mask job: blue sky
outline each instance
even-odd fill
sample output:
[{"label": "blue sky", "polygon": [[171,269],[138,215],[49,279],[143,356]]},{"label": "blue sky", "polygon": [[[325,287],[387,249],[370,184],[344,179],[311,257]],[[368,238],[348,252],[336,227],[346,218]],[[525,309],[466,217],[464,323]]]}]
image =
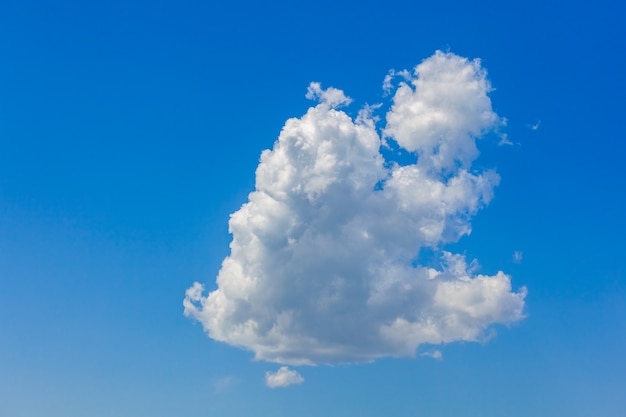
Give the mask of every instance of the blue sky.
[{"label": "blue sky", "polygon": [[[625,407],[626,273],[623,262],[624,208],[624,113],[626,36],[623,7],[614,1],[501,3],[327,2],[296,4],[241,2],[218,6],[199,2],[102,2],[6,1],[0,4],[0,398],[0,416],[246,416],[251,415],[352,416],[619,416]],[[276,372],[281,364],[253,360],[255,354],[208,338],[200,324],[183,315],[184,292],[197,281],[212,292],[223,259],[230,254],[229,215],[239,210],[255,187],[255,173],[262,150],[272,149],[287,119],[304,115],[316,102],[304,98],[311,81],[342,89],[354,102],[339,109],[354,118],[364,104],[384,103],[377,115],[384,119],[393,95],[384,97],[382,83],[389,70],[411,70],[438,50],[481,61],[495,90],[489,93],[494,112],[508,123],[498,128],[514,145],[498,146],[499,138],[494,132],[479,141],[474,173],[495,169],[501,178],[491,201],[471,217],[472,233],[440,248],[480,262],[478,273],[493,276],[500,270],[511,276],[512,292],[527,287],[523,319],[490,327],[498,334],[486,343],[461,342],[419,347],[416,358],[382,358],[372,363],[294,366],[305,382],[276,390],[265,386],[265,371]],[[443,360],[419,355],[437,349]],[[514,252],[522,252],[521,262],[514,262]]]}]

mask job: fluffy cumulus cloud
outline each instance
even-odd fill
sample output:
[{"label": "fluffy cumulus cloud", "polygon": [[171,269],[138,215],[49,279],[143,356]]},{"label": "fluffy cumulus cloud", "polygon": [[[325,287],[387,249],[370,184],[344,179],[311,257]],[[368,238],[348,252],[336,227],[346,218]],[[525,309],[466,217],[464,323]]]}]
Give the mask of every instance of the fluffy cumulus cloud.
[{"label": "fluffy cumulus cloud", "polygon": [[[377,125],[370,106],[353,119],[339,108],[351,102],[342,90],[311,83],[307,96],[320,102],[302,117],[288,120],[271,150],[263,151],[256,173],[256,188],[242,207],[230,216],[229,230],[232,235],[231,253],[224,261],[217,277],[217,288],[207,294],[199,282],[187,290],[184,304],[185,314],[201,323],[211,339],[252,351],[257,359],[291,365],[368,361],[387,356],[415,356],[419,345],[481,340],[491,324],[507,324],[523,319],[525,289],[513,290],[510,277],[502,271],[490,276],[478,273],[476,265],[458,254],[443,251],[443,246],[471,233],[470,218],[490,201],[500,176],[494,171],[473,168],[472,163],[478,155],[476,140],[504,123],[492,109],[489,94],[491,87],[478,60],[469,60],[450,53],[437,52],[417,66],[412,73],[403,72],[381,129]],[[383,156],[386,145],[414,156],[411,163],[399,163]],[[438,263],[420,264],[418,254],[425,249],[442,255]],[[392,78],[387,78],[384,87],[391,90]]]},{"label": "fluffy cumulus cloud", "polygon": [[287,366],[279,367],[279,370],[274,373],[269,372],[269,371],[265,373],[265,382],[267,386],[271,388],[286,387],[290,385],[304,383],[304,379],[297,371],[289,369]]}]

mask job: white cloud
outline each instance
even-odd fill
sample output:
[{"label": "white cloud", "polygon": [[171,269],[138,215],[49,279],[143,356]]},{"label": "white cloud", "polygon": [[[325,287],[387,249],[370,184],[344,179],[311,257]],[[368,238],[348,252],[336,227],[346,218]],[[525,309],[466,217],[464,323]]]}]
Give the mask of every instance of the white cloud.
[{"label": "white cloud", "polygon": [[330,87],[324,91],[321,87],[321,84],[318,82],[312,82],[309,86],[307,91],[306,98],[313,100],[319,100],[321,104],[325,104],[332,108],[338,107],[338,106],[350,104],[352,101],[352,99],[346,96],[343,91],[332,87]]},{"label": "white cloud", "polygon": [[392,82],[395,77],[401,77],[408,81],[411,77],[410,72],[406,70],[396,71],[393,69],[388,72],[383,81],[383,85],[382,87],[385,95],[389,95],[394,88],[393,82]]},{"label": "white cloud", "polygon": [[513,255],[513,259],[515,263],[521,263],[523,259],[523,252],[521,251],[514,251]]},{"label": "white cloud", "polygon": [[304,382],[304,378],[296,371],[292,370],[285,366],[284,366],[274,373],[267,371],[265,374],[265,382],[268,387],[273,388],[282,387],[286,387],[293,384],[299,384]]},{"label": "white cloud", "polygon": [[505,133],[501,133],[500,136],[499,146],[509,145],[510,146],[515,144],[508,139],[508,135]]},{"label": "white cloud", "polygon": [[541,120],[539,120],[534,124],[529,126],[531,130],[538,130],[541,124]]},{"label": "white cloud", "polygon": [[408,84],[402,82],[395,94],[391,111],[387,115],[387,124],[383,134],[394,138],[402,147],[419,155],[418,165],[425,168],[446,169],[451,170],[458,164],[466,169],[479,153],[474,139],[495,128],[502,122],[492,110],[491,101],[487,94],[492,90],[478,59],[471,61],[453,54],[437,51],[434,55],[417,66],[414,71],[416,77]]},{"label": "white cloud", "polygon": [[434,351],[430,351],[422,353],[421,356],[431,357],[432,358],[438,360],[443,360],[443,355],[441,351],[439,350],[432,350]]},{"label": "white cloud", "polygon": [[417,66],[410,83],[402,83],[393,97],[393,104],[386,116],[385,136],[405,151],[417,154],[417,163],[403,165],[385,160],[380,151],[381,139],[370,111],[362,111],[355,120],[335,107],[350,101],[341,90],[330,88],[323,91],[318,83],[312,83],[306,96],[321,100],[302,117],[289,119],[272,149],[263,152],[256,173],[256,188],[242,207],[230,217],[229,230],[233,237],[230,256],[225,259],[217,277],[217,289],[204,296],[204,287],[197,282],[187,290],[184,306],[186,315],[201,322],[210,338],[255,352],[256,359],[291,365],[367,361],[386,356],[414,356],[419,345],[463,341],[480,341],[493,323],[509,324],[523,318],[525,288],[514,293],[508,274],[480,275],[462,256],[442,251],[440,267],[414,264],[421,247],[439,249],[471,232],[470,217],[489,202],[500,177],[492,170],[480,171],[470,166],[478,154],[475,139],[501,125],[501,119],[493,112],[488,94],[491,89],[478,60],[471,61],[449,53],[438,52]]}]

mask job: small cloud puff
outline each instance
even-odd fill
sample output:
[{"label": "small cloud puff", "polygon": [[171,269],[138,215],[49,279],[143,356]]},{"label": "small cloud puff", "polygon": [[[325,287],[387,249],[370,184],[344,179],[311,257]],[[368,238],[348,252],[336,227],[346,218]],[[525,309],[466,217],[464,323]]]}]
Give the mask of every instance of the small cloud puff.
[{"label": "small cloud puff", "polygon": [[437,360],[443,360],[443,355],[441,351],[439,350],[432,350],[434,351],[425,352],[420,355],[423,356],[430,357]]},{"label": "small cloud puff", "polygon": [[398,77],[402,77],[406,81],[410,81],[411,77],[410,72],[406,70],[396,71],[393,69],[388,72],[383,81],[383,87],[382,85],[383,91],[385,96],[389,95],[393,90],[394,86],[392,82],[394,78]]},{"label": "small cloud puff", "polygon": [[513,255],[513,259],[515,263],[521,263],[523,259],[523,252],[521,251],[514,251]]},{"label": "small cloud puff", "polygon": [[[319,83],[311,83],[307,96],[321,101],[301,117],[287,120],[273,148],[262,152],[256,172],[256,187],[241,208],[230,216],[229,231],[233,235],[229,256],[225,258],[217,277],[217,288],[205,295],[203,284],[196,283],[186,291],[184,314],[200,322],[212,339],[255,352],[255,359],[290,365],[361,362],[383,357],[415,356],[419,345],[483,340],[493,323],[510,324],[523,318],[525,288],[513,291],[510,276],[501,271],[493,275],[478,274],[475,267],[461,255],[442,251],[443,246],[471,233],[470,218],[489,203],[500,178],[494,170],[481,170],[471,165],[478,155],[476,140],[505,123],[493,110],[488,94],[492,89],[479,62],[439,51],[416,67],[413,73],[397,72],[406,79],[396,90],[380,136],[371,108],[361,111],[355,120],[336,107],[351,102],[341,89],[322,89]],[[416,156],[412,164],[389,160],[380,152],[384,139],[395,144],[399,150]],[[430,248],[441,254],[440,265],[421,265],[415,261],[421,250]],[[286,367],[269,379],[275,381],[278,375],[292,375]]]},{"label": "small cloud puff", "polygon": [[515,144],[508,139],[508,135],[506,133],[502,133],[501,135],[500,133],[500,140],[498,144],[500,146],[508,145],[510,146]]},{"label": "small cloud puff", "polygon": [[346,96],[343,91],[332,87],[322,90],[320,82],[311,82],[306,93],[306,98],[313,100],[318,100],[320,103],[325,104],[332,108],[338,107],[342,105],[346,105],[351,103],[352,99]]},{"label": "small cloud puff", "polygon": [[265,381],[266,385],[270,388],[286,387],[290,385],[303,383],[304,379],[297,371],[289,369],[287,366],[284,366],[274,373],[267,371],[265,374]]}]

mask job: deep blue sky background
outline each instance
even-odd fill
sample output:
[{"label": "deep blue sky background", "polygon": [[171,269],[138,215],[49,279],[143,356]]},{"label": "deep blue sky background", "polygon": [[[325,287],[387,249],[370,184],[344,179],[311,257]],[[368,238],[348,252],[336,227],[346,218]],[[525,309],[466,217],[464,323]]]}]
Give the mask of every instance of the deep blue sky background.
[{"label": "deep blue sky background", "polygon": [[[206,2],[124,1],[93,2],[6,0],[0,1],[0,416],[239,416],[243,415],[306,416],[620,416],[625,408],[626,290],[624,196],[626,27],[624,6],[616,1],[437,3],[363,1],[290,3],[235,2],[219,5]],[[495,111],[508,119],[507,136],[517,145],[500,147],[495,139],[482,142],[479,164],[496,168],[503,179],[493,202],[473,220],[473,234],[453,246],[479,261],[487,274],[502,269],[513,276],[514,287],[528,286],[527,319],[510,329],[499,328],[497,337],[485,345],[463,344],[443,346],[444,361],[427,358],[386,360],[367,365],[303,368],[304,385],[271,391],[263,385],[263,372],[277,366],[251,361],[251,354],[215,343],[181,313],[184,291],[194,280],[212,285],[222,259],[228,254],[227,216],[240,207],[254,186],[254,173],[261,150],[271,147],[286,119],[302,115],[311,104],[303,97],[310,80],[344,89],[355,101],[348,111],[382,100],[381,82],[389,69],[410,69],[439,48],[482,61],[496,90],[491,95]],[[511,254],[523,251],[523,262],[515,265]]]}]

